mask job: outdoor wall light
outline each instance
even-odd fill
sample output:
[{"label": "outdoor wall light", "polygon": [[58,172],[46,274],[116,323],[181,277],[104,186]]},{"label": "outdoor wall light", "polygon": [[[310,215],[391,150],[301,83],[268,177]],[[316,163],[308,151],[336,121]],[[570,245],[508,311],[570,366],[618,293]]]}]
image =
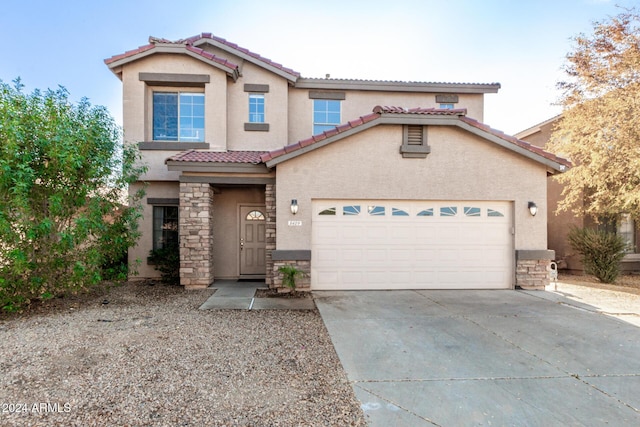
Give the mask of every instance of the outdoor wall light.
[{"label": "outdoor wall light", "polygon": [[534,202],[530,201],[528,203],[528,209],[531,215],[534,216],[537,214],[538,208],[536,204]]},{"label": "outdoor wall light", "polygon": [[291,208],[291,212],[294,216],[298,211],[298,204],[297,199],[292,199],[291,201],[290,210]]}]

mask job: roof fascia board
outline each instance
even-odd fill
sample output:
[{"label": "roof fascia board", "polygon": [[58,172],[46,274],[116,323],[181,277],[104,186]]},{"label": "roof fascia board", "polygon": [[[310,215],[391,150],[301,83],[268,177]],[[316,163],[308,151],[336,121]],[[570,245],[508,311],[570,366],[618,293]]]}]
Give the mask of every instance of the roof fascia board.
[{"label": "roof fascia board", "polygon": [[308,89],[347,89],[352,90],[375,91],[411,92],[434,93],[473,93],[477,94],[492,93],[497,93],[500,88],[500,84],[466,84],[444,83],[399,82],[389,81],[377,81],[337,79],[319,79],[299,78],[295,84],[295,88]]},{"label": "roof fascia board", "polygon": [[487,132],[470,125],[462,121],[457,121],[455,125],[471,133],[491,142],[544,165],[558,172],[563,172],[567,169],[565,166],[544,157],[534,152],[530,151]]},{"label": "roof fascia board", "polygon": [[297,77],[283,70],[273,66],[241,51],[234,49],[227,45],[212,39],[201,38],[193,43],[193,47],[198,47],[204,44],[208,44],[239,57],[244,60],[266,69],[284,78],[293,83],[296,83]]},{"label": "roof fascia board", "polygon": [[225,162],[196,162],[174,161],[167,161],[166,164],[169,171],[196,172],[232,173],[266,174],[270,173],[267,167],[263,164],[223,163]]}]

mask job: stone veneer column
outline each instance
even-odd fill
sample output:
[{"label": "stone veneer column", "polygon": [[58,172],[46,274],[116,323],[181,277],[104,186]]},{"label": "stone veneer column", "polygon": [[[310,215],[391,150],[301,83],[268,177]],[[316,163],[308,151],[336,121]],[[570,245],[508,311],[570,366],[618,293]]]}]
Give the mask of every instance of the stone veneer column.
[{"label": "stone veneer column", "polygon": [[213,232],[212,221],[213,190],[209,183],[202,183],[180,182],[180,191],[179,233],[180,239],[180,283],[187,289],[199,289],[208,287],[213,281]]},{"label": "stone veneer column", "polygon": [[276,249],[276,188],[275,184],[266,184],[265,190],[266,220],[266,237],[266,272],[265,283],[269,288],[273,287],[274,281],[274,264],[272,256],[273,251]]},{"label": "stone veneer column", "polygon": [[555,256],[555,251],[551,250],[516,250],[516,286],[528,290],[544,290],[546,286],[550,284],[550,274],[551,262]]}]

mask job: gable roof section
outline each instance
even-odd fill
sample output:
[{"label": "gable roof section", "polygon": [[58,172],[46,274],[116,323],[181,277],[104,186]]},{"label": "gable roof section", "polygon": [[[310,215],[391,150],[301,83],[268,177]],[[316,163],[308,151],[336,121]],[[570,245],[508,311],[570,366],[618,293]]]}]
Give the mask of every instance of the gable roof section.
[{"label": "gable roof section", "polygon": [[261,160],[269,167],[273,167],[278,164],[308,152],[330,144],[375,126],[383,124],[448,125],[456,126],[489,141],[547,166],[553,173],[565,171],[572,163],[540,148],[490,127],[473,119],[466,117],[466,109],[448,109],[420,108],[406,109],[402,107],[376,106],[371,114],[356,119],[312,137],[261,155]]},{"label": "gable roof section", "polygon": [[240,69],[238,65],[223,58],[210,53],[200,47],[205,44],[209,44],[269,70],[293,82],[301,75],[293,70],[271,60],[209,33],[203,33],[189,38],[173,41],[162,38],[150,37],[148,44],[104,60],[105,64],[117,75],[119,75],[118,67],[156,53],[170,53],[185,54],[222,70],[235,80],[240,76]]}]

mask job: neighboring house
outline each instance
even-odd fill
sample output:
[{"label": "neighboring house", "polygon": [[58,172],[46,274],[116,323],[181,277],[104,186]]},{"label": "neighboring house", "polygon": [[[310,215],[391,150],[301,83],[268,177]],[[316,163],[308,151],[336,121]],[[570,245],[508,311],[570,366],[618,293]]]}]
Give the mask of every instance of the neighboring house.
[{"label": "neighboring house", "polygon": [[[564,186],[550,176],[547,185],[547,199],[548,245],[550,249],[555,251],[558,267],[573,273],[582,273],[583,267],[579,256],[571,247],[566,236],[572,227],[603,227],[619,234],[625,238],[629,247],[629,252],[622,261],[621,266],[622,271],[640,271],[640,256],[636,243],[640,237],[638,229],[634,221],[623,215],[616,224],[606,223],[597,224],[593,219],[587,216],[577,216],[571,211],[558,211],[559,202],[562,198],[562,193]],[[555,127],[563,115],[558,115],[552,118],[516,134],[516,137],[538,147],[545,148]]]},{"label": "neighboring house", "polygon": [[[548,279],[548,266],[554,254],[546,248],[546,176],[562,172],[570,163],[548,152],[482,125],[485,94],[498,92],[499,84],[401,82],[303,78],[297,72],[225,40],[206,33],[180,41],[151,38],[149,44],[104,61],[123,82],[124,132],[127,141],[137,141],[149,170],[141,179],[148,183],[140,243],[130,251],[130,260],[141,259],[140,278],[159,275],[146,261],[150,250],[178,240],[180,247],[181,283],[189,288],[207,287],[216,279],[265,278],[270,287],[282,286],[277,267],[288,263],[307,271],[304,286],[316,289],[471,288],[540,288]],[[527,206],[533,201],[541,214],[532,216]]]}]

